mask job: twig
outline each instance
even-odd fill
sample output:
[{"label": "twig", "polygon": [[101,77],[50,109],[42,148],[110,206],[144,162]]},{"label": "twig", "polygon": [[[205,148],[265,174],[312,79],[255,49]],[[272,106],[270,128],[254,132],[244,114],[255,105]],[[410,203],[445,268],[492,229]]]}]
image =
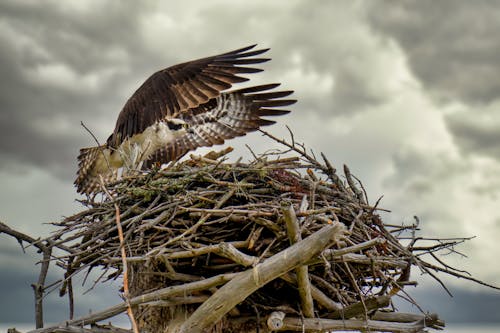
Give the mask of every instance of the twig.
[{"label": "twig", "polygon": [[127,257],[125,248],[125,244],[123,234],[123,230],[121,225],[120,214],[120,210],[118,204],[114,200],[112,196],[109,191],[105,187],[102,175],[100,179],[101,183],[101,188],[108,197],[111,202],[113,202],[115,210],[115,218],[120,244],[120,248],[122,260],[123,274],[123,286],[124,290],[123,295],[127,304],[127,314],[131,322],[134,333],[139,333],[139,328],[138,328],[130,302],[129,285],[128,274]]},{"label": "twig", "polygon": [[344,163],[344,173],[350,189],[354,192],[355,195],[361,203],[366,204],[366,202],[362,191],[358,189],[358,188],[354,182],[353,177],[351,174],[350,169]]},{"label": "twig", "polygon": [[107,156],[104,154],[103,147],[100,143],[97,138],[89,128],[85,125],[83,121],[80,122],[80,123],[83,128],[90,134],[96,143],[98,148],[107,164],[107,166],[109,170],[112,170]]},{"label": "twig", "polygon": [[[191,233],[195,231],[210,218],[211,214],[212,213],[207,213],[207,214],[201,217],[198,222],[193,225],[183,232],[177,236],[167,241],[164,246],[165,246],[169,245],[178,241],[190,233]],[[215,210],[221,207],[231,196],[233,196],[236,191],[234,188],[229,191],[219,200],[215,206]]]}]

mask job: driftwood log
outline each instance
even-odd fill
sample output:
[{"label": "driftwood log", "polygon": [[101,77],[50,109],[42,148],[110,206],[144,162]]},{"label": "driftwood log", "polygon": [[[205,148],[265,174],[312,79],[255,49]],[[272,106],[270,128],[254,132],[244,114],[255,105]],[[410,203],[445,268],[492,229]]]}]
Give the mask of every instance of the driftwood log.
[{"label": "driftwood log", "polygon": [[[56,224],[57,230],[49,237],[40,241],[18,233],[1,223],[0,231],[38,247],[44,256],[41,274],[35,289],[37,302],[37,329],[31,333],[66,332],[269,332],[273,331],[310,332],[345,330],[401,332],[419,332],[426,328],[440,329],[445,325],[436,314],[401,314],[392,307],[392,298],[400,295],[407,299],[404,287],[417,285],[411,278],[411,269],[415,268],[441,282],[435,273],[442,272],[490,286],[446,264],[438,257],[439,253],[453,248],[467,239],[428,239],[418,235],[418,218],[412,225],[387,225],[381,220],[379,202],[371,204],[363,186],[345,166],[341,177],[323,154],[321,163],[301,145],[280,140],[264,132],[270,139],[284,146],[284,151],[273,151],[257,156],[250,162],[229,162],[227,155],[230,149],[201,156],[192,155],[190,159],[172,164],[165,168],[129,176],[102,189],[104,194],[81,201],[87,209]],[[73,318],[54,326],[43,328],[42,297],[52,289],[59,288],[61,295],[69,294],[71,308],[75,300],[70,283],[75,276],[97,268],[102,272],[97,282],[124,277],[123,302],[80,318]],[[55,263],[67,271],[60,284],[47,287],[44,282],[49,263]],[[102,321],[127,311],[133,324],[131,330],[97,324]],[[51,249],[58,249],[56,257]]]}]

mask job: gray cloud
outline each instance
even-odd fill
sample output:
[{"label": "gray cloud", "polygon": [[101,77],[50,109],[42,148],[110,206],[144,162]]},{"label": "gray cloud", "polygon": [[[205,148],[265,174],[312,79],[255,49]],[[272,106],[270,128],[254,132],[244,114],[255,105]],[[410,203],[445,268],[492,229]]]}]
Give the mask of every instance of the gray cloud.
[{"label": "gray cloud", "polygon": [[[261,3],[227,6],[226,2],[195,6],[188,11],[181,7],[152,2],[140,3],[97,3],[93,5],[67,2],[64,6],[57,2],[20,4],[11,0],[0,4],[1,19],[0,42],[2,46],[0,62],[0,108],[2,112],[0,153],[2,157],[1,167],[20,162],[42,167],[67,180],[74,178],[75,158],[80,147],[94,144],[89,136],[79,125],[81,119],[92,129],[100,140],[104,141],[111,131],[117,115],[125,101],[147,76],[156,70],[179,62],[243,46],[254,42],[274,47],[270,54],[277,60],[263,66],[269,72],[252,77],[253,82],[272,81],[285,82],[284,87],[296,89],[303,109],[330,117],[353,113],[382,102],[389,91],[383,84],[367,78],[367,71],[384,66],[387,56],[373,57],[368,53],[380,46],[370,38],[368,29],[358,28],[357,6],[346,5],[325,1],[318,6],[311,6],[301,1],[290,2],[289,6]],[[345,35],[340,44],[335,42],[331,34]],[[215,45],[213,36],[228,36]],[[357,52],[355,45],[363,47],[368,52]],[[226,33],[229,26],[232,34]]]},{"label": "gray cloud", "polygon": [[381,0],[372,3],[367,16],[374,29],[396,40],[403,48],[408,58],[409,65],[428,91],[438,97],[455,100],[461,100],[468,103],[488,103],[496,99],[500,90],[498,54],[500,50],[500,40],[498,39],[500,7],[499,3],[484,0],[474,1],[458,1],[448,0],[436,2],[431,0],[415,1],[391,1]]},{"label": "gray cloud", "polygon": [[[103,4],[92,8],[83,8],[79,11],[56,3],[42,3],[21,4],[17,2],[3,2],[0,6],[1,25],[0,40],[2,47],[0,65],[2,80],[0,84],[0,106],[1,112],[0,133],[0,152],[2,159],[1,168],[11,161],[27,163],[49,169],[55,174],[66,179],[73,178],[76,157],[79,147],[89,143],[89,137],[79,125],[80,120],[84,120],[89,127],[95,129],[101,140],[105,139],[104,129],[112,130],[113,118],[117,114],[129,89],[124,78],[130,78],[130,67],[146,67],[145,63],[129,61],[134,54],[141,53],[145,62],[149,59],[147,52],[142,52],[141,38],[136,31],[143,7],[134,8],[124,5]],[[100,125],[103,119],[110,123],[106,126]]]},{"label": "gray cloud", "polygon": [[[444,289],[435,287],[427,288],[415,288],[417,289],[404,288],[417,302],[423,309],[432,313],[438,313],[440,318],[447,323],[496,323],[500,322],[500,314],[496,309],[500,308],[500,295],[495,292],[486,292],[465,290],[462,288],[447,284],[454,298],[451,298]],[[396,300],[396,307],[402,311],[414,312],[418,311],[415,307],[402,300]],[[462,308],[465,304],[474,305]]]},{"label": "gray cloud", "polygon": [[477,154],[491,156],[500,160],[500,113],[497,111],[499,104],[493,104],[490,108],[484,109],[477,109],[468,112],[464,111],[451,114],[446,116],[447,124],[450,131],[454,136],[457,143],[466,154]]}]

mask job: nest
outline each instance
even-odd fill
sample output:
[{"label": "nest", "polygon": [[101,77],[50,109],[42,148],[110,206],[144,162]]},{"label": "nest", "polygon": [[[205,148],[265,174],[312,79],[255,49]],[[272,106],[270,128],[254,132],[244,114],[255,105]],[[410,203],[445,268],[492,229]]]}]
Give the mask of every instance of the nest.
[{"label": "nest", "polygon": [[455,246],[460,241],[446,242],[437,241],[429,246],[415,247],[417,224],[406,226],[384,225],[378,204],[369,204],[364,188],[345,166],[341,177],[323,155],[321,163],[302,146],[267,136],[285,146],[283,151],[274,151],[254,157],[250,162],[229,162],[226,156],[230,149],[201,156],[195,156],[162,169],[126,177],[106,189],[107,195],[83,201],[88,209],[57,224],[60,228],[54,236],[58,245],[66,244],[70,255],[59,258],[58,264],[66,270],[65,282],[80,272],[99,267],[103,270],[98,281],[117,278],[127,268],[128,280],[127,300],[120,310],[130,307],[142,332],[174,331],[174,326],[182,332],[200,332],[212,327],[210,332],[284,331],[365,329],[401,332],[416,332],[426,327],[441,328],[443,324],[436,315],[420,314],[400,314],[391,305],[391,299],[395,294],[406,298],[403,287],[416,284],[410,280],[410,268],[417,265],[423,272],[450,271],[449,266],[437,266],[422,260],[424,253],[432,253]]}]

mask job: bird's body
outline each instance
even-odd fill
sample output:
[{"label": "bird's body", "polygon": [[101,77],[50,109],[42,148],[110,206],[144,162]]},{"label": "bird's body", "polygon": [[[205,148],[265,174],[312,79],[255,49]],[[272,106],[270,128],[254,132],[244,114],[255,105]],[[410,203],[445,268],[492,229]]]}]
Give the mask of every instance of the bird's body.
[{"label": "bird's body", "polygon": [[255,64],[270,59],[253,57],[268,50],[249,51],[253,46],[177,65],[157,72],[147,79],[126,103],[119,116],[114,131],[104,145],[81,149],[79,157],[79,170],[75,183],[79,192],[88,194],[99,190],[102,181],[107,183],[115,179],[120,168],[124,170],[139,170],[150,166],[154,163],[168,163],[199,147],[222,144],[224,140],[240,136],[274,122],[260,117],[281,115],[290,111],[274,108],[294,104],[295,100],[281,98],[291,95],[292,91],[271,91],[280,84],[269,84],[229,91],[224,91],[236,83],[248,80],[237,75],[241,73],[253,73],[261,70],[240,65]]}]

